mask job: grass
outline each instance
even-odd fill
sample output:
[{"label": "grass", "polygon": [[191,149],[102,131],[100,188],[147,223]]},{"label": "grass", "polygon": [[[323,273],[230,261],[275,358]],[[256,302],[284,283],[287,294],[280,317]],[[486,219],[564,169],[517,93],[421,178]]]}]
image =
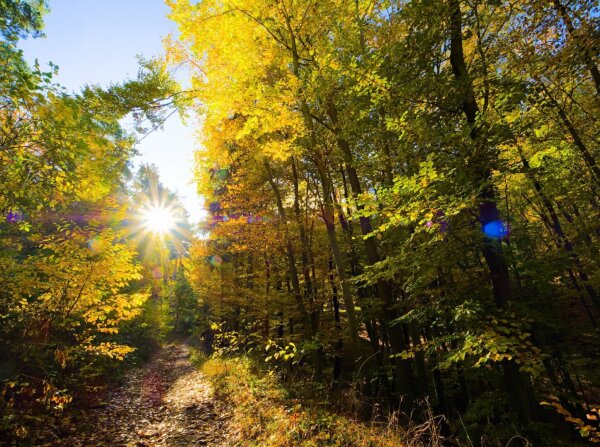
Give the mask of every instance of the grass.
[{"label": "grass", "polygon": [[311,398],[294,398],[272,373],[254,368],[250,358],[243,356],[226,358],[220,357],[205,359],[197,351],[191,357],[212,384],[216,396],[226,407],[231,416],[231,445],[250,447],[254,446],[269,447],[293,446],[298,447],[335,446],[362,447],[408,447],[424,445],[432,446],[441,445],[433,418],[430,423],[403,429],[393,418],[385,423],[359,421],[336,413],[318,398],[319,390],[304,390],[304,394],[314,394]]}]

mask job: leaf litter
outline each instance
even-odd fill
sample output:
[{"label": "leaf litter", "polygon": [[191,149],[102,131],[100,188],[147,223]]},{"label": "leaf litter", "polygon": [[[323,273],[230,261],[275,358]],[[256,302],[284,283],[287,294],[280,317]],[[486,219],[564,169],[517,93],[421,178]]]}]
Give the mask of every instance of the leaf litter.
[{"label": "leaf litter", "polygon": [[224,446],[226,442],[228,423],[228,418],[213,394],[211,386],[200,370],[191,363],[189,347],[185,344],[172,344],[162,347],[144,367],[131,371],[123,385],[109,392],[105,404],[84,411],[76,422],[77,428],[71,433],[46,445],[60,447],[118,446],[127,447],[172,447],[195,446]]}]

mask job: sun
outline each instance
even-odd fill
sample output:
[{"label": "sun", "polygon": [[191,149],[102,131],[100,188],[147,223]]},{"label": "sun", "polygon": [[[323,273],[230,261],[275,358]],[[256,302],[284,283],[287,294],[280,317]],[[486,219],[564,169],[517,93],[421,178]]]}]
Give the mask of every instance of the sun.
[{"label": "sun", "polygon": [[144,227],[151,232],[160,235],[168,233],[176,227],[176,219],[172,209],[170,209],[162,205],[151,205],[142,212],[142,216]]}]

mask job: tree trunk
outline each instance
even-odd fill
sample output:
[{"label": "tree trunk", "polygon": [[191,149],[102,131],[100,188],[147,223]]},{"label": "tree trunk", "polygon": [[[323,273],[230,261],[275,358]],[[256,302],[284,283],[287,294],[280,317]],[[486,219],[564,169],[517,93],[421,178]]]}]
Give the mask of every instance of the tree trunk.
[{"label": "tree trunk", "polygon": [[342,296],[346,310],[346,314],[348,321],[348,330],[353,350],[356,352],[358,345],[358,325],[353,296],[346,272],[344,259],[341,252],[337,238],[335,227],[335,222],[334,205],[332,199],[333,190],[328,174],[325,169],[324,164],[321,159],[317,159],[316,164],[319,175],[322,185],[322,195],[323,199],[322,212],[322,216],[326,226],[329,243],[340,281],[342,290]]},{"label": "tree trunk", "polygon": [[[398,313],[395,308],[395,302],[390,285],[387,281],[379,279],[376,285],[377,293],[382,303],[383,314],[382,319],[388,327],[392,349],[397,353],[405,350],[406,346],[400,325],[389,326],[389,322],[398,317]],[[354,167],[354,161],[351,149],[347,140],[341,136],[337,109],[331,96],[328,100],[327,113],[332,123],[337,143],[344,157],[345,169],[353,195],[357,197],[362,193],[362,189],[357,171]],[[415,387],[412,379],[412,369],[409,361],[397,359],[397,377],[398,393],[405,395],[413,395]],[[375,238],[363,238],[363,243],[367,259],[368,265],[373,265],[380,261]],[[361,216],[359,220],[363,237],[369,234],[373,231],[370,218]],[[358,203],[357,207],[359,211],[364,207]]]},{"label": "tree trunk", "polygon": [[287,231],[286,214],[278,187],[274,180],[271,168],[267,158],[264,162],[267,175],[267,179],[273,191],[276,201],[278,212],[284,224],[286,253],[287,257],[289,274],[292,285],[293,294],[295,299],[298,310],[304,323],[304,330],[306,339],[309,340],[313,337],[314,333],[311,320],[306,308],[302,295],[299,280],[294,249]]},{"label": "tree trunk", "polygon": [[553,0],[554,7],[563,20],[570,38],[574,40],[577,48],[581,51],[582,59],[589,71],[595,85],[597,98],[600,98],[600,71],[598,67],[594,62],[593,57],[588,46],[589,45],[582,45],[579,38],[578,31],[575,27],[568,13],[566,6],[562,4],[560,0]]},{"label": "tree trunk", "polygon": [[320,324],[320,316],[319,310],[315,305],[315,294],[309,268],[309,243],[302,217],[300,208],[299,185],[298,171],[295,158],[291,156],[291,162],[294,196],[294,216],[299,230],[301,246],[300,252],[301,254],[301,264],[305,288],[305,296],[309,307],[308,311],[310,316],[314,334],[318,332]]},{"label": "tree trunk", "polygon": [[[578,277],[581,281],[587,294],[595,309],[596,313],[600,311],[600,299],[596,290],[590,282],[588,276],[578,255],[574,250],[573,244],[565,234],[554,206],[542,189],[541,185],[531,171],[528,161],[520,149],[519,150],[520,156],[524,169],[526,175],[532,182],[536,191],[540,198],[550,218],[550,223],[549,227],[555,235],[557,239],[556,243],[559,248],[563,248],[568,254],[572,262]],[[596,316],[590,312],[588,312],[593,324],[596,325]],[[570,275],[576,287],[577,287],[575,276],[571,271]],[[588,304],[584,302],[584,306],[589,309]]]},{"label": "tree trunk", "polygon": [[[337,240],[334,222],[334,210],[331,196],[333,187],[330,183],[324,159],[317,146],[313,119],[305,98],[299,97],[298,101],[302,115],[308,130],[308,137],[307,148],[313,157],[323,188],[323,218],[326,225],[329,242],[341,283],[342,293],[348,321],[348,330],[352,347],[355,352],[358,347],[358,327],[352,294],[345,270],[345,266]],[[296,37],[292,28],[290,16],[284,10],[286,26],[290,41],[290,50],[292,58],[292,71],[296,77],[300,78],[300,67],[299,56],[296,41]]]},{"label": "tree trunk", "polygon": [[343,345],[340,314],[339,302],[336,283],[335,285],[333,270],[333,259],[330,258],[329,263],[329,279],[332,292],[332,303],[334,314],[335,329],[336,337],[333,373],[333,379],[336,383],[341,374]]},{"label": "tree trunk", "polygon": [[[470,137],[476,147],[471,162],[471,174],[474,185],[479,188],[479,219],[483,231],[490,224],[496,221],[500,222],[500,214],[498,209],[495,190],[490,183],[492,164],[494,158],[481,134],[481,123],[478,123],[479,109],[471,83],[464,58],[462,32],[462,15],[459,0],[449,0],[450,48],[450,60],[453,73],[458,86],[462,91],[462,108],[470,130]],[[512,293],[508,268],[501,243],[492,237],[485,236],[483,243],[483,253],[490,274],[495,302],[498,308],[503,308],[512,298]],[[532,421],[536,408],[536,404],[527,380],[519,371],[518,365],[513,361],[504,360],[502,364],[510,407],[518,414],[520,420],[525,423]]]}]

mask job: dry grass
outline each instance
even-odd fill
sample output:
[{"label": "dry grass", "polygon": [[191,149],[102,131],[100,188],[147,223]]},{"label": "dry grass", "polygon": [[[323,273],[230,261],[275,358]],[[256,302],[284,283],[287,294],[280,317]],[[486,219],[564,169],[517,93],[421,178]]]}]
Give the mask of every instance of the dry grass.
[{"label": "dry grass", "polygon": [[325,406],[313,401],[308,402],[286,397],[286,392],[271,375],[253,372],[250,360],[242,357],[228,359],[213,358],[201,363],[201,367],[203,372],[212,383],[217,396],[231,412],[231,427],[233,432],[227,445],[272,447],[291,446],[311,447],[315,446],[393,447],[442,446],[442,439],[439,433],[438,420],[432,416],[425,424],[411,424],[403,428],[395,417],[389,418],[385,423],[372,421],[367,423],[334,413]]}]

